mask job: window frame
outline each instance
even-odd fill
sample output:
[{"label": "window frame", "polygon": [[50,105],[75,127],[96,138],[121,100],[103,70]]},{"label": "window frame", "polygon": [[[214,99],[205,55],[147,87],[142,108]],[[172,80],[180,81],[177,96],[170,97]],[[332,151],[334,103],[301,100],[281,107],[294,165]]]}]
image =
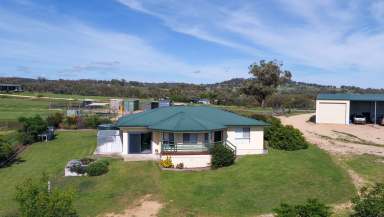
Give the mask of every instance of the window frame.
[{"label": "window frame", "polygon": [[251,134],[250,136],[251,132],[251,131],[250,127],[240,127],[235,129],[235,138],[238,139],[242,139],[246,140],[244,139],[250,140]]},{"label": "window frame", "polygon": [[[170,132],[165,132],[163,133],[162,142],[164,144],[175,144],[175,137],[174,133]],[[168,137],[167,140],[165,135],[169,135],[167,137]]]},{"label": "window frame", "polygon": [[[183,144],[197,144],[198,142],[198,134],[196,133],[183,133]],[[194,138],[194,141],[191,139]],[[185,138],[188,137],[188,139]]]}]

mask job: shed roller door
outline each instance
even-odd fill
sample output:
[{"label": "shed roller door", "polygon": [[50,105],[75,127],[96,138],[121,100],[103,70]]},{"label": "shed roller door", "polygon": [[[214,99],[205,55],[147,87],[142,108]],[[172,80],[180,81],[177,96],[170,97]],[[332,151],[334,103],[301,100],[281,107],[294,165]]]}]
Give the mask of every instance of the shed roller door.
[{"label": "shed roller door", "polygon": [[346,116],[347,104],[345,103],[320,103],[319,106],[319,113],[318,111],[319,118],[319,122],[321,123],[340,124],[346,124]]}]

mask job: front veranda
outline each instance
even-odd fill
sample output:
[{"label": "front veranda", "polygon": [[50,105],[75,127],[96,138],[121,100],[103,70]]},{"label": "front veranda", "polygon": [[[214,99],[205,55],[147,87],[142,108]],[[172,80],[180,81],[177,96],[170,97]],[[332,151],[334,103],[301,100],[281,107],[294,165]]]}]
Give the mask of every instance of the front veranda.
[{"label": "front veranda", "polygon": [[209,154],[209,150],[214,144],[221,143],[225,140],[225,131],[219,130],[221,131],[196,132],[160,132],[161,141],[160,139],[161,153],[163,155],[185,155],[189,154],[194,155],[205,154]]}]

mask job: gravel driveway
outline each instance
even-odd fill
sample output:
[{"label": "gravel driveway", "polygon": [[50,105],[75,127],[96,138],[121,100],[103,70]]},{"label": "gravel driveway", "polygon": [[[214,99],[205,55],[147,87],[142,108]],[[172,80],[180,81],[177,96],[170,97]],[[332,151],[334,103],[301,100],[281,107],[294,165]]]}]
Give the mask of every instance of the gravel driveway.
[{"label": "gravel driveway", "polygon": [[384,156],[384,126],[364,125],[345,125],[323,124],[315,124],[307,120],[315,114],[302,114],[304,115],[299,115],[287,117],[280,117],[283,124],[292,125],[300,130],[304,134],[308,141],[317,145],[321,148],[335,154],[370,154]]}]

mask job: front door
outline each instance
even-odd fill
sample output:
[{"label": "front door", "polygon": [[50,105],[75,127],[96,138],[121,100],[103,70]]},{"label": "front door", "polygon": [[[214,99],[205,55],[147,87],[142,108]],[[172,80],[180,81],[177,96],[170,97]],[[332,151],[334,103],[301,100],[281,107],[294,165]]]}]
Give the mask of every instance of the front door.
[{"label": "front door", "polygon": [[131,154],[137,154],[141,152],[141,133],[129,133],[129,142],[128,147],[129,145],[128,153]]},{"label": "front door", "polygon": [[151,146],[152,134],[150,133],[129,133],[129,137],[128,152],[130,154],[151,154],[152,152]]},{"label": "front door", "polygon": [[222,142],[223,140],[223,135],[222,131],[215,131],[214,134],[214,143],[218,142]]}]

